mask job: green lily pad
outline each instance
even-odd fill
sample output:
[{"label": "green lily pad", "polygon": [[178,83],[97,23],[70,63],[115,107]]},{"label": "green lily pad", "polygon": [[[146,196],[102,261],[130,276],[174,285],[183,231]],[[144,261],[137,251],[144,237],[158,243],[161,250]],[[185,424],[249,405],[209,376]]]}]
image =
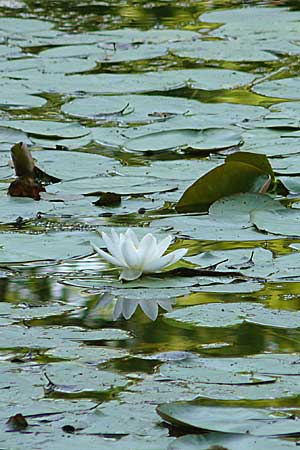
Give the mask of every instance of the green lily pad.
[{"label": "green lily pad", "polygon": [[180,323],[203,327],[212,327],[217,328],[219,323],[223,327],[228,327],[242,324],[244,322],[266,326],[291,329],[299,327],[300,313],[294,311],[276,310],[265,308],[261,304],[251,303],[231,303],[227,304],[221,303],[212,303],[188,307],[164,314],[167,320],[171,319]]},{"label": "green lily pad", "polygon": [[11,223],[16,222],[17,219],[21,218],[25,220],[33,219],[40,213],[46,213],[52,210],[53,206],[49,202],[43,201],[36,201],[32,199],[26,198],[10,197],[5,193],[3,197],[3,193],[0,198],[0,223]]},{"label": "green lily pad", "polygon": [[53,138],[72,138],[81,137],[85,135],[89,134],[89,130],[76,123],[68,123],[51,121],[41,120],[10,120],[8,121],[2,121],[2,126],[15,129],[20,130],[30,135],[45,136]]},{"label": "green lily pad", "polygon": [[282,157],[286,155],[297,154],[299,153],[300,138],[293,133],[287,130],[285,130],[283,134],[282,131],[276,129],[257,128],[243,132],[242,136],[244,143],[242,146],[242,150],[266,155],[269,157]]},{"label": "green lily pad", "polygon": [[99,195],[104,192],[113,192],[120,195],[143,194],[172,190],[177,187],[178,183],[176,180],[164,180],[157,178],[151,178],[128,176],[115,176],[111,177],[107,176],[105,177],[97,177],[81,178],[77,180],[64,181],[47,187],[47,192],[57,193],[72,194],[95,195]]},{"label": "green lily pad", "polygon": [[285,78],[277,80],[266,81],[258,84],[251,89],[256,93],[261,95],[280,98],[300,100],[299,86],[300,88],[300,78]]},{"label": "green lily pad", "polygon": [[[243,72],[219,69],[187,69],[183,70],[173,70],[161,72],[151,72],[136,74],[119,74],[103,73],[95,75],[73,75],[62,77],[61,75],[48,73],[42,74],[38,71],[32,70],[17,72],[22,85],[32,92],[61,92],[65,94],[75,94],[79,92],[103,94],[115,94],[138,93],[157,91],[167,91],[181,88],[187,86],[197,89],[208,90],[228,89],[235,87],[247,85],[254,79],[254,75]],[[13,83],[9,81],[10,86]]]},{"label": "green lily pad", "polygon": [[278,234],[289,236],[300,236],[299,226],[300,220],[300,212],[296,209],[282,209],[277,210],[260,210],[260,209],[252,211],[250,215],[251,221],[259,230],[266,231],[269,233]]},{"label": "green lily pad", "polygon": [[35,160],[38,167],[47,173],[64,180],[69,180],[86,176],[87,172],[91,176],[99,175],[104,176],[114,169],[119,166],[118,162],[110,158],[98,155],[88,153],[64,151],[60,150],[44,150],[42,151],[33,151],[32,155]]},{"label": "green lily pad", "polygon": [[94,240],[96,235],[94,232],[50,232],[46,234],[36,234],[0,233],[0,260],[2,264],[8,264],[32,261],[38,261],[49,260],[56,261],[91,254],[90,240]]},{"label": "green lily pad", "polygon": [[126,150],[133,151],[149,152],[173,150],[178,150],[180,149],[198,152],[205,151],[215,151],[241,144],[241,139],[240,134],[237,130],[229,129],[208,128],[203,130],[193,129],[184,129],[158,132],[156,133],[150,133],[136,138],[130,139],[125,143]]},{"label": "green lily pad", "polygon": [[[219,104],[207,104],[194,100],[182,98],[158,95],[125,95],[121,96],[93,96],[76,99],[62,106],[62,112],[77,117],[85,117],[95,119],[99,121],[116,121],[124,123],[137,123],[160,122],[162,130],[174,128],[182,123],[187,123],[180,128],[187,127],[190,122],[190,127],[206,128],[215,126],[230,125],[234,121],[252,120],[264,116],[267,112],[265,108],[238,104],[234,105],[225,103]],[[175,121],[170,119],[178,117],[179,115],[181,120]],[[159,128],[154,128],[152,132],[159,131]],[[140,134],[144,134],[141,129]]]},{"label": "green lily pad", "polygon": [[287,441],[282,441],[277,439],[252,437],[250,436],[244,436],[232,434],[211,433],[207,435],[197,435],[193,434],[182,436],[169,445],[168,450],[207,450],[211,448],[227,448],[231,450],[242,450],[246,449],[251,450],[281,450],[293,448],[295,443]]},{"label": "green lily pad", "polygon": [[84,58],[93,57],[99,62],[109,63],[127,61],[133,61],[156,58],[166,55],[168,52],[168,48],[162,44],[146,44],[134,45],[128,44],[119,45],[116,42],[115,45],[88,44],[76,45],[70,45],[50,48],[41,52],[40,55],[44,58],[61,58],[80,57]]},{"label": "green lily pad", "polygon": [[290,435],[299,435],[299,430],[296,421],[290,419],[291,414],[282,412],[280,417],[276,416],[276,411],[269,409],[242,408],[222,406],[217,407],[209,406],[204,406],[191,402],[176,403],[164,404],[158,407],[157,411],[162,418],[167,421],[180,426],[188,426],[207,431],[215,431],[227,433],[249,434],[255,436]]}]

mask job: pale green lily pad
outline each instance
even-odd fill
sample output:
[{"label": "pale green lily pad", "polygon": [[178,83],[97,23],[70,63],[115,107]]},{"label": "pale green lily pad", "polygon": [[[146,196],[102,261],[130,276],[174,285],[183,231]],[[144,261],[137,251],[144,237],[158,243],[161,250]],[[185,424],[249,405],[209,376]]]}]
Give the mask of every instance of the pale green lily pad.
[{"label": "pale green lily pad", "polygon": [[15,33],[20,35],[30,33],[48,30],[52,28],[54,24],[48,21],[44,21],[35,19],[28,19],[8,17],[2,17],[0,20],[0,31],[7,32],[11,33],[13,29]]},{"label": "pale green lily pad", "polygon": [[41,57],[46,58],[70,58],[79,57],[86,58],[93,57],[99,62],[109,63],[127,61],[134,61],[162,57],[168,53],[168,48],[162,44],[144,44],[136,45],[127,44],[119,45],[116,42],[115,45],[96,44],[74,45],[55,47],[40,52]]},{"label": "pale green lily pad", "polygon": [[291,448],[294,448],[294,442],[282,441],[277,439],[252,437],[250,436],[244,436],[232,434],[211,433],[207,435],[197,435],[193,434],[187,435],[177,438],[174,442],[169,445],[168,450],[206,450],[214,448],[227,448],[231,450],[283,450]]},{"label": "pale green lily pad", "polygon": [[77,180],[58,183],[47,187],[47,192],[57,193],[62,192],[65,194],[70,194],[97,195],[103,192],[113,192],[121,195],[140,194],[144,194],[156,192],[161,192],[171,190],[178,187],[178,182],[175,180],[164,180],[156,178],[147,177],[121,176],[115,176],[111,177],[107,176],[105,177],[99,177],[81,178]]},{"label": "pale green lily pad", "polygon": [[86,176],[87,172],[91,176],[99,175],[104,176],[114,169],[119,166],[117,161],[107,157],[88,153],[63,151],[59,150],[54,151],[48,150],[42,151],[33,151],[32,155],[35,160],[38,167],[47,173],[64,180],[69,180]]},{"label": "pale green lily pad", "polygon": [[267,409],[244,408],[221,406],[217,407],[209,406],[203,406],[196,403],[181,402],[177,403],[163,404],[158,408],[158,412],[164,420],[184,426],[189,426],[198,428],[202,430],[223,432],[224,433],[230,433],[249,434],[255,436],[290,435],[299,435],[299,429],[296,421],[290,419],[291,414],[282,412],[278,417],[275,410]]},{"label": "pale green lily pad", "polygon": [[87,71],[93,69],[97,64],[95,58],[81,58],[77,57],[71,58],[50,58],[52,59],[37,57],[32,58],[20,59],[9,60],[5,60],[1,62],[0,71],[7,75],[10,71],[10,75],[13,76],[15,72],[26,70],[30,70],[35,69],[43,73],[47,72],[52,73],[63,73],[67,74],[72,73],[77,73]]},{"label": "pale green lily pad", "polygon": [[214,203],[209,210],[209,214],[196,216],[194,215],[179,215],[152,221],[152,226],[166,228],[172,232],[198,240],[249,241],[255,240],[258,241],[278,238],[273,235],[269,235],[260,233],[251,225],[250,216],[251,211],[256,208],[275,209],[273,208],[281,209],[281,204],[267,195],[246,193],[247,194],[238,194],[221,199]]},{"label": "pale green lily pad", "polygon": [[212,369],[226,370],[235,372],[236,371],[240,373],[251,373],[251,372],[268,375],[291,376],[300,375],[299,354],[273,354],[260,354],[246,357],[230,358],[199,358],[198,363],[200,366]]},{"label": "pale green lily pad", "polygon": [[89,134],[89,130],[82,126],[76,123],[67,122],[69,123],[51,121],[41,120],[11,120],[7,121],[3,120],[1,124],[2,126],[22,131],[30,135],[44,136],[54,138],[75,138],[84,136]]},{"label": "pale green lily pad", "polygon": [[208,286],[204,286],[194,287],[191,288],[191,292],[205,292],[225,294],[244,294],[257,292],[263,289],[263,285],[261,282],[249,281],[243,281],[241,282],[234,282],[227,284],[216,284]]},{"label": "pale green lily pad", "polygon": [[163,218],[152,222],[152,225],[161,229],[165,229],[179,236],[199,240],[224,241],[263,241],[273,239],[279,239],[279,236],[269,235],[261,233],[249,224],[249,220],[243,223],[235,223],[233,218],[225,220],[221,216],[217,217],[210,215],[202,215],[196,216],[180,215],[169,218]]},{"label": "pale green lily pad", "polygon": [[[23,131],[1,126],[0,129],[0,140],[1,144],[8,144],[12,145],[16,143],[17,142],[23,142],[27,144],[31,144],[31,141]],[[9,161],[9,157],[7,157],[7,161]],[[10,150],[9,146],[7,150]]]},{"label": "pale green lily pad", "polygon": [[[290,175],[296,176],[294,175],[300,175],[300,163],[299,156],[295,155],[292,155],[284,157],[272,158],[271,162],[273,170],[278,175],[282,177],[278,178],[285,184],[285,181],[288,185],[290,181],[293,186],[293,177],[291,180]],[[296,181],[295,186],[297,183],[297,176]],[[300,182],[299,184],[299,191],[300,189]],[[287,175],[289,177],[283,177]]]},{"label": "pale green lily pad", "polygon": [[294,281],[299,280],[300,272],[300,252],[293,252],[293,253],[285,255],[280,256],[274,259],[274,272],[271,277],[271,280]]},{"label": "pale green lily pad", "polygon": [[[257,61],[273,61],[277,59],[276,55],[264,50],[264,48],[260,48],[257,46],[253,45],[253,42],[241,42],[240,39],[237,41],[225,39],[223,40],[204,40],[200,43],[190,45],[174,46],[172,49],[173,53],[180,57],[188,58],[192,58],[200,60],[242,61],[240,62]],[[294,49],[296,47],[291,45],[290,47]],[[275,48],[275,43],[272,44]]]},{"label": "pale green lily pad", "polygon": [[285,103],[279,103],[270,107],[270,113],[266,114],[264,118],[250,123],[251,126],[269,128],[300,128],[300,120],[298,119],[300,112],[300,103],[296,102],[287,102]]},{"label": "pale green lily pad", "polygon": [[60,362],[47,365],[47,374],[54,384],[54,392],[79,394],[77,393],[86,394],[93,392],[102,392],[107,391],[113,388],[126,386],[128,381],[124,376],[111,372],[98,370],[97,368],[92,366],[79,364],[76,362]]},{"label": "pale green lily pad", "polygon": [[92,253],[90,241],[95,239],[97,233],[89,232],[51,232],[44,234],[34,234],[0,233],[0,260],[2,264],[49,260],[56,261],[69,258],[87,255]]},{"label": "pale green lily pad", "polygon": [[[300,89],[300,78],[285,78],[277,80],[266,81],[255,85],[252,89],[255,93],[257,93],[261,95],[280,98],[291,99],[299,100],[300,98],[299,87]],[[300,46],[299,51],[300,53]]]},{"label": "pale green lily pad", "polygon": [[42,200],[38,202],[32,199],[26,198],[11,197],[5,194],[0,197],[0,223],[10,223],[15,222],[19,218],[26,220],[30,219],[34,219],[38,213],[47,213],[53,209],[53,206],[48,202]]},{"label": "pale green lily pad", "polygon": [[[246,105],[218,104],[206,104],[195,100],[191,100],[183,98],[169,97],[155,95],[151,96],[141,95],[127,95],[122,96],[101,96],[81,98],[66,104],[62,107],[63,112],[75,116],[92,118],[102,121],[115,121],[127,123],[134,122],[138,123],[143,122],[162,122],[161,129],[192,127],[206,128],[215,126],[228,125],[236,121],[240,121],[253,119],[264,116],[267,112],[264,108]],[[153,131],[159,131],[159,128],[152,127]],[[180,120],[170,120],[180,116]],[[143,134],[141,130],[139,134]]]},{"label": "pale green lily pad", "polygon": [[279,235],[292,236],[300,236],[299,223],[300,225],[300,212],[296,209],[286,209],[266,210],[262,210],[258,209],[251,212],[250,216],[251,218],[251,222],[260,230]]},{"label": "pale green lily pad", "polygon": [[283,132],[279,130],[273,129],[258,128],[246,131],[241,135],[244,142],[242,149],[244,151],[254,152],[260,154],[264,154],[270,157],[281,157],[286,155],[297,154],[299,153],[300,137],[295,136],[295,134],[287,130]]},{"label": "pale green lily pad", "polygon": [[27,94],[26,92],[16,91],[12,89],[5,90],[1,92],[0,107],[20,109],[23,108],[36,108],[41,107],[47,103],[47,101],[40,97]]},{"label": "pale green lily pad", "polygon": [[67,347],[60,347],[52,348],[45,353],[50,356],[50,357],[64,359],[72,361],[79,361],[85,364],[91,364],[95,365],[102,364],[115,359],[121,359],[126,357],[129,355],[128,351],[120,349],[107,348],[98,346],[93,347],[89,346],[77,346],[79,347],[73,346]]},{"label": "pale green lily pad", "polygon": [[227,276],[219,276],[215,277],[211,276],[194,276],[190,277],[178,276],[172,276],[168,277],[166,273],[166,276],[161,278],[148,275],[146,275],[136,280],[126,283],[119,281],[115,278],[110,278],[106,276],[100,277],[88,277],[84,278],[74,277],[70,277],[64,280],[59,280],[64,284],[91,290],[104,292],[108,287],[120,289],[134,289],[138,288],[167,289],[166,294],[168,295],[172,295],[172,291],[168,288],[172,288],[174,297],[176,296],[179,289],[191,286],[202,286],[221,283],[231,283],[234,279]]},{"label": "pale green lily pad", "polygon": [[67,342],[67,347],[74,347],[75,351],[78,347],[78,343],[82,343],[86,341],[116,341],[128,339],[131,337],[125,330],[115,329],[89,330],[78,327],[63,327],[59,326],[37,327],[27,327],[15,325],[6,329],[6,334],[2,333],[0,339],[0,349],[15,348],[40,348],[51,349],[64,348]]},{"label": "pale green lily pad", "polygon": [[249,323],[279,328],[286,328],[288,329],[299,328],[300,312],[279,310],[264,308],[262,304],[250,303],[231,303],[227,304],[221,303],[212,303],[194,306],[189,307],[165,314],[166,319],[171,319],[183,324],[202,327],[212,327],[217,328],[220,323],[223,327],[227,327]]},{"label": "pale green lily pad", "polygon": [[250,215],[253,210],[260,209],[271,211],[275,209],[280,210],[286,210],[279,202],[267,194],[251,193],[243,193],[241,194],[237,194],[220,199],[212,204],[209,209],[209,214],[215,218],[222,217],[224,221],[227,220],[231,221],[233,217],[235,222],[245,223],[250,221]]},{"label": "pale green lily pad", "polygon": [[20,47],[11,45],[0,44],[0,57],[14,58],[19,57],[22,55],[22,52]]},{"label": "pale green lily pad", "polygon": [[115,94],[138,93],[157,91],[167,91],[181,88],[187,86],[197,89],[208,90],[228,89],[241,86],[247,85],[255,78],[254,75],[243,72],[219,69],[187,69],[183,70],[173,70],[161,72],[150,72],[138,74],[119,74],[103,73],[96,75],[72,75],[63,77],[56,74],[43,74],[43,77],[38,71],[32,70],[17,72],[23,86],[32,92],[61,92],[65,94],[75,94],[79,92],[103,94]]},{"label": "pale green lily pad", "polygon": [[[203,14],[200,18],[201,22],[220,23],[219,27],[210,33],[211,40],[207,39],[198,44],[191,46],[185,44],[174,49],[174,52],[180,56],[200,59],[238,61],[270,61],[278,59],[278,54],[299,54],[300,50],[297,40],[299,33],[299,29],[296,17],[300,15],[286,9],[255,7],[249,8],[239,8],[217,11],[213,11]],[[273,25],[282,21],[282,26],[281,31],[286,39],[279,39],[277,28]]]},{"label": "pale green lily pad", "polygon": [[87,146],[91,142],[92,138],[90,134],[88,134],[82,137],[71,139],[73,138],[67,139],[58,139],[38,137],[35,135],[30,136],[31,141],[37,146],[47,149],[51,149],[55,150],[60,149],[77,150],[81,150],[83,146]]},{"label": "pale green lily pad", "polygon": [[221,368],[216,368],[204,367],[197,361],[179,362],[165,363],[159,367],[159,376],[160,376],[171,381],[179,381],[189,383],[202,383],[206,384],[229,385],[260,384],[275,381],[275,378],[258,375],[254,373],[242,373],[241,371],[225,370]]},{"label": "pale green lily pad", "polygon": [[[272,252],[263,248],[259,247],[254,249],[239,249],[211,252],[207,252],[191,257],[185,259],[202,267],[207,267],[217,265],[217,271],[236,271],[244,274],[248,276],[262,278],[274,273],[275,270],[274,265]],[[232,292],[235,292],[235,285]]]},{"label": "pale green lily pad", "polygon": [[103,121],[116,121],[124,123],[159,122],[164,122],[168,129],[174,123],[174,129],[178,122],[169,119],[179,116],[178,125],[183,121],[193,127],[198,123],[198,127],[205,128],[212,126],[230,125],[233,121],[240,121],[254,119],[264,116],[267,112],[264,108],[246,105],[218,104],[208,104],[202,103],[196,100],[174,97],[153,95],[149,96],[143,95],[126,95],[122,96],[96,96],[76,99],[62,106],[62,112],[78,117],[86,117]]},{"label": "pale green lily pad", "polygon": [[33,29],[30,38],[25,35],[21,43],[22,47],[57,46],[91,44],[99,44],[105,48],[112,49],[114,43],[121,45],[129,44],[133,45],[152,44],[161,44],[165,43],[166,46],[173,42],[179,42],[194,41],[200,37],[199,33],[187,30],[173,29],[156,29],[142,30],[131,28],[120,29],[79,33],[68,34],[55,30],[48,30],[37,32]]},{"label": "pale green lily pad", "polygon": [[300,176],[280,176],[279,178],[287,189],[292,193],[298,194],[300,191]]},{"label": "pale green lily pad", "polygon": [[158,151],[176,150],[181,149],[185,150],[202,151],[207,152],[208,150],[215,151],[222,149],[239,145],[241,142],[241,136],[239,131],[236,129],[209,128],[200,130],[194,129],[185,129],[159,132],[153,133],[128,140],[125,144],[125,149],[131,151],[139,151],[144,152],[149,151],[153,152]]}]

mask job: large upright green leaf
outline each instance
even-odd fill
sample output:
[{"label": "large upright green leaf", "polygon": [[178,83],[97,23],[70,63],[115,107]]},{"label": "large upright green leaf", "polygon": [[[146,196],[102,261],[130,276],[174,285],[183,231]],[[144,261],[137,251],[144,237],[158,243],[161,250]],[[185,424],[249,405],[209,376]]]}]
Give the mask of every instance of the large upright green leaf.
[{"label": "large upright green leaf", "polygon": [[234,162],[228,162],[212,170],[199,179],[186,190],[178,202],[176,208],[178,212],[196,212],[207,211],[210,205],[217,200],[223,197],[237,193],[248,192],[263,192],[271,177],[264,171],[248,163],[232,161]]}]

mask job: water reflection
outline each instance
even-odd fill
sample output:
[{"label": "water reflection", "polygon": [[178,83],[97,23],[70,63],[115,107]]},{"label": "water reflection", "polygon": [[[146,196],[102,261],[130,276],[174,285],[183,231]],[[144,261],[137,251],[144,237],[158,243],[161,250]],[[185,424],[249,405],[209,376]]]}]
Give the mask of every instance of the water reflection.
[{"label": "water reflection", "polygon": [[119,297],[110,293],[103,293],[100,297],[97,303],[88,311],[88,315],[85,318],[87,321],[96,315],[99,315],[114,321],[123,318],[128,320],[133,316],[139,306],[147,317],[153,321],[157,319],[159,311],[159,307],[166,311],[171,311],[176,301],[174,298],[154,298],[148,299]]}]

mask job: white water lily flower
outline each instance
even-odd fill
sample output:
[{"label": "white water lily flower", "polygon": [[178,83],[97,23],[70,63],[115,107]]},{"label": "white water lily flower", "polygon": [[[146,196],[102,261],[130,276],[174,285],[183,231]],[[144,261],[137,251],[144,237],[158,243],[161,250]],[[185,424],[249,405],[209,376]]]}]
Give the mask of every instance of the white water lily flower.
[{"label": "white water lily flower", "polygon": [[186,248],[179,249],[165,255],[164,254],[170,245],[172,240],[172,236],[168,236],[158,243],[156,239],[151,233],[146,234],[140,241],[132,229],[128,229],[126,232],[119,235],[112,229],[111,236],[102,231],[102,237],[109,253],[101,250],[95,244],[91,243],[92,246],[99,255],[109,263],[122,269],[119,279],[123,279],[128,281],[137,279],[144,273],[150,273],[159,272],[163,269],[175,263],[183,257],[187,252]]}]

